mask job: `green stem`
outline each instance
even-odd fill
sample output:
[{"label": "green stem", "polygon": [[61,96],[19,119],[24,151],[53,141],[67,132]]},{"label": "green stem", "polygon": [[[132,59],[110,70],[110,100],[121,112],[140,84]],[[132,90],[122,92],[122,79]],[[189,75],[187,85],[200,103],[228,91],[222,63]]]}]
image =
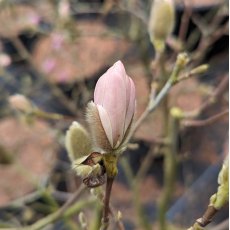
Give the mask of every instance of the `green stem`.
[{"label": "green stem", "polygon": [[103,207],[101,203],[101,200],[98,201],[100,202],[97,202],[95,210],[95,215],[93,220],[90,225],[89,230],[96,230],[100,229],[101,224],[102,214]]},{"label": "green stem", "polygon": [[132,171],[132,170],[129,163],[125,157],[121,159],[121,161],[124,171],[130,186],[132,188],[133,192],[133,201],[136,213],[137,213],[138,222],[141,227],[141,229],[148,230],[152,230],[151,225],[148,220],[144,212],[143,208],[141,204],[140,197],[140,184],[141,180],[138,179],[142,179],[137,176],[135,179]]},{"label": "green stem", "polygon": [[77,202],[76,204],[72,205],[78,198],[81,194],[87,188],[82,185],[73,195],[60,209],[53,213],[29,226],[20,228],[6,228],[2,230],[37,230],[41,229],[51,223],[54,222],[63,217],[66,218],[73,215],[74,214],[79,211],[85,206],[92,203],[93,202],[95,202],[95,200],[90,200]]},{"label": "green stem", "polygon": [[[11,39],[15,47],[18,51],[21,57],[28,61],[28,62],[34,70],[37,73],[43,78],[39,79],[44,82],[47,78],[43,72],[38,69],[36,64],[34,62],[33,58],[27,49],[18,37],[14,37]],[[58,87],[53,84],[51,84],[51,92],[52,92],[54,96],[58,97],[59,100],[75,115],[77,114],[77,110],[76,106],[74,102],[69,100]]]},{"label": "green stem", "polygon": [[172,196],[174,186],[176,171],[176,156],[178,149],[177,150],[178,139],[179,125],[179,121],[180,117],[175,114],[172,113],[173,109],[172,109],[170,114],[169,121],[168,133],[168,137],[170,144],[165,146],[164,169],[164,187],[163,192],[160,199],[159,206],[159,211],[158,216],[160,228],[160,230],[166,230],[167,228],[165,215],[170,201]]},{"label": "green stem", "polygon": [[130,139],[139,127],[140,125],[145,119],[148,115],[150,113],[154,111],[160,103],[165,97],[171,88],[176,82],[179,75],[181,71],[185,66],[187,64],[188,58],[185,53],[182,53],[178,55],[176,63],[172,72],[169,78],[163,87],[154,99],[153,100],[151,96],[148,105],[145,110],[139,118],[135,123],[132,130],[129,135],[128,140]]}]

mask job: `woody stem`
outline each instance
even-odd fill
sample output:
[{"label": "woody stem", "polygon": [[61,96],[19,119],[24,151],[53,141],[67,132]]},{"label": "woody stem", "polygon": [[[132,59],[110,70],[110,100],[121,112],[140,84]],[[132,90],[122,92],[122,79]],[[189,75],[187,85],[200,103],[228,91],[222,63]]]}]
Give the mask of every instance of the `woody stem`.
[{"label": "woody stem", "polygon": [[106,230],[108,228],[109,222],[109,214],[110,210],[109,205],[111,193],[113,183],[114,179],[114,177],[111,177],[107,176],[106,189],[105,197],[104,202],[104,207],[102,221],[102,225],[101,230]]}]

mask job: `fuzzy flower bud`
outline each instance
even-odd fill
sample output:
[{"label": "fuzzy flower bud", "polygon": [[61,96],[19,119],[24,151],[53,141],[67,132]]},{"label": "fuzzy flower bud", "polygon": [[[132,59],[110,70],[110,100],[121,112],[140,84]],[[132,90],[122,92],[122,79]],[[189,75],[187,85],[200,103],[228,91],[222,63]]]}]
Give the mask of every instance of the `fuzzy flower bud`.
[{"label": "fuzzy flower bud", "polygon": [[69,129],[66,134],[65,143],[66,148],[68,153],[68,155],[71,161],[73,162],[77,159],[87,156],[92,150],[92,147],[89,135],[86,129],[79,123],[75,121],[74,121],[69,128]]},{"label": "fuzzy flower bud", "polygon": [[165,47],[165,42],[168,36],[169,36],[173,29],[175,21],[175,13],[173,0],[154,0],[152,4],[149,22],[149,33],[151,41],[158,52],[163,52],[163,51]]},{"label": "fuzzy flower bud", "polygon": [[124,142],[130,128],[135,110],[135,87],[133,82],[131,78],[127,75],[124,67],[121,61],[117,61],[112,67],[107,70],[107,72],[100,77],[96,85],[94,93],[94,102],[90,102],[88,106],[87,116],[91,131],[93,137],[96,145],[103,150],[107,152],[120,147]]},{"label": "fuzzy flower bud", "polygon": [[25,113],[29,113],[33,110],[33,106],[31,102],[23,95],[17,94],[13,95],[9,97],[9,102],[11,106],[15,109],[20,111],[21,112]]},{"label": "fuzzy flower bud", "polygon": [[100,163],[102,160],[102,154],[96,152],[92,152],[92,147],[90,137],[86,129],[82,125],[77,122],[73,122],[66,134],[65,143],[66,148],[73,167],[77,175],[83,177],[83,183],[90,187],[96,187],[102,185],[105,181],[104,172],[105,174],[104,167]]}]

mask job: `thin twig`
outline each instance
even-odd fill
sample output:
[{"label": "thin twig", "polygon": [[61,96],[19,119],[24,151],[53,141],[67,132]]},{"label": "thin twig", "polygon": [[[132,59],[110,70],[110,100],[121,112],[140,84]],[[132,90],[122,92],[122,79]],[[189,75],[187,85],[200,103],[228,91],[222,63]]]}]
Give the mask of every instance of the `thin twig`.
[{"label": "thin twig", "polygon": [[83,184],[79,188],[67,202],[59,209],[55,212],[40,220],[29,226],[20,228],[12,228],[2,229],[5,230],[38,230],[51,223],[57,220],[62,217],[67,210],[70,212],[72,210],[68,210],[72,204],[76,203],[75,202],[86,188]]},{"label": "thin twig", "polygon": [[132,170],[128,161],[127,162],[127,158],[123,157],[121,160],[121,163],[126,176],[128,182],[130,187],[131,187],[134,192],[133,193],[133,201],[137,217],[138,223],[143,230],[149,230],[151,229],[151,225],[148,220],[144,212],[140,199],[140,195],[139,188],[140,190],[140,185],[135,179]]},{"label": "thin twig", "polygon": [[[183,14],[181,18],[181,22],[179,32],[179,37],[181,41],[184,41],[186,37],[188,29],[189,21],[192,14],[192,7],[190,3],[190,1],[187,1],[184,0],[183,2],[184,6],[184,10]],[[188,4],[186,3],[188,2]]]},{"label": "thin twig", "polygon": [[137,121],[135,123],[132,130],[131,131],[128,139],[130,139],[139,127],[140,125],[146,118],[149,114],[150,113],[154,111],[160,103],[165,97],[169,91],[176,81],[180,72],[184,66],[183,67],[178,65],[179,64],[175,64],[174,68],[170,76],[167,81],[163,87],[154,99],[150,95],[148,105],[145,110],[141,115]]},{"label": "thin twig", "polygon": [[[33,60],[32,56],[18,37],[14,37],[11,39],[14,45],[17,49],[21,56],[28,61],[28,62],[39,75],[42,76],[42,80],[45,81],[46,77],[44,73],[39,70]],[[62,92],[59,88],[52,84],[52,85],[51,89],[53,94],[59,98],[63,103],[72,113],[76,115],[77,114],[77,110],[76,105],[67,98]]]},{"label": "thin twig", "polygon": [[172,196],[172,192],[174,188],[174,184],[176,175],[176,163],[177,159],[176,159],[178,151],[178,146],[179,120],[181,119],[171,112],[170,113],[168,131],[168,139],[170,143],[169,145],[165,146],[164,167],[164,183],[163,192],[160,199],[159,206],[159,214],[158,214],[160,230],[166,230],[167,228],[165,215],[170,201]]},{"label": "thin twig", "polygon": [[104,203],[104,208],[103,212],[102,223],[101,230],[107,230],[109,223],[109,217],[110,209],[109,205],[111,193],[113,183],[114,179],[114,177],[108,177],[107,175],[106,189]]},{"label": "thin twig", "polygon": [[187,127],[198,127],[203,126],[210,125],[214,123],[229,113],[229,110],[226,110],[222,112],[208,118],[203,120],[187,120],[183,121],[183,123],[182,124]]},{"label": "thin twig", "polygon": [[218,85],[214,90],[210,96],[208,98],[199,108],[194,111],[186,113],[185,117],[196,117],[202,113],[204,111],[210,106],[215,103],[221,98],[224,93],[228,88],[229,84],[229,78],[228,76],[224,76],[220,83]]}]

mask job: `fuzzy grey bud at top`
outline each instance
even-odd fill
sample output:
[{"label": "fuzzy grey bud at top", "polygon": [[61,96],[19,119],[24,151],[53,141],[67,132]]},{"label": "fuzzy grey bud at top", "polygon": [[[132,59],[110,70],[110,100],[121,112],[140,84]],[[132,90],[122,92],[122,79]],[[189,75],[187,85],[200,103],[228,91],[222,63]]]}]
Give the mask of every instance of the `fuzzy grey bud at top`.
[{"label": "fuzzy grey bud at top", "polygon": [[132,123],[135,110],[135,88],[134,84],[132,80],[126,73],[124,66],[120,60],[107,70],[107,72],[100,77],[96,85],[94,93],[94,102],[89,102],[87,110],[87,120],[89,124],[92,136],[97,147],[98,147],[105,152],[110,152],[121,147],[130,129],[131,123]]},{"label": "fuzzy grey bud at top", "polygon": [[165,41],[172,31],[175,23],[175,13],[174,4],[173,0],[153,0],[149,21],[149,33],[151,41],[153,44],[157,52],[163,52],[163,51],[165,47]]}]

